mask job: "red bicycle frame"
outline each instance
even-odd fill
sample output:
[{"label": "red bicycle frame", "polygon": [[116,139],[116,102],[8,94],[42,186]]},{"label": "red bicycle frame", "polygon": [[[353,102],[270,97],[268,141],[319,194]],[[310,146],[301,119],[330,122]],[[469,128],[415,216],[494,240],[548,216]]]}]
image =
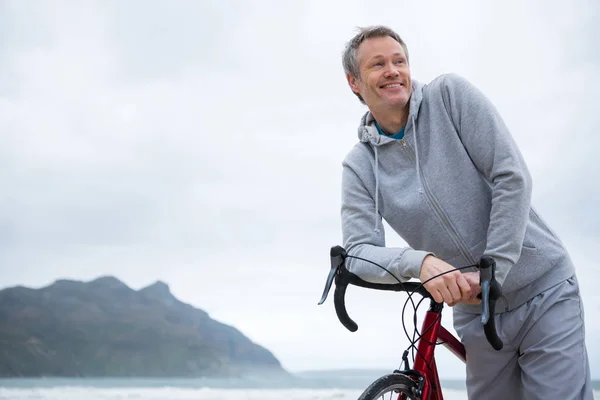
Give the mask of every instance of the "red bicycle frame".
[{"label": "red bicycle frame", "polygon": [[[421,397],[424,400],[443,400],[443,396],[436,365],[434,353],[438,339],[449,350],[456,356],[464,362],[466,362],[466,355],[465,348],[459,340],[441,325],[441,312],[443,305],[432,303],[432,307],[427,311],[422,325],[421,336],[419,340],[417,354],[415,358],[413,369],[422,374],[425,379]],[[402,394],[398,399],[402,399]]]}]

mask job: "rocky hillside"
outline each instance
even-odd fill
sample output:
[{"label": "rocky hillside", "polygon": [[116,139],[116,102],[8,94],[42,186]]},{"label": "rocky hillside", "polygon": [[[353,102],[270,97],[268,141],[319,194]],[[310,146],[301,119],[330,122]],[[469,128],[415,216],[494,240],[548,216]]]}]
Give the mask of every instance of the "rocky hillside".
[{"label": "rocky hillside", "polygon": [[103,277],[90,282],[60,280],[47,287],[39,289],[17,287],[0,290],[0,376],[55,376],[138,377],[201,376],[224,377],[249,375],[286,374],[279,362],[268,350],[253,343],[237,329],[211,319],[207,313],[182,302],[174,297],[165,283],[158,282],[137,292],[114,277]]}]

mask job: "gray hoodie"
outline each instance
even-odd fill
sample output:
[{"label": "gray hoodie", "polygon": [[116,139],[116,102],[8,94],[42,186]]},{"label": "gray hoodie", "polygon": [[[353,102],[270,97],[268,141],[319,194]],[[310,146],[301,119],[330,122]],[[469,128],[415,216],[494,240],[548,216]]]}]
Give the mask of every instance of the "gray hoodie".
[{"label": "gray hoodie", "polygon": [[[496,277],[502,286],[503,296],[497,304],[497,313],[514,309],[542,291],[573,275],[575,271],[569,256],[560,240],[530,205],[532,184],[525,161],[496,109],[484,95],[466,80],[456,75],[441,75],[426,86],[413,80],[409,116],[403,139],[397,140],[379,134],[370,111],[363,116],[358,131],[359,141],[343,160],[342,199],[341,214],[344,246],[348,254],[372,260],[389,270],[402,281],[419,277],[421,264],[426,254],[432,254],[456,267],[474,265],[484,254],[493,257],[497,264]],[[366,281],[382,283],[394,283],[396,279],[372,264],[354,259],[348,259],[348,269]],[[382,218],[410,247],[398,248],[386,247]],[[480,306],[458,304],[456,309],[468,312],[480,312]]]}]

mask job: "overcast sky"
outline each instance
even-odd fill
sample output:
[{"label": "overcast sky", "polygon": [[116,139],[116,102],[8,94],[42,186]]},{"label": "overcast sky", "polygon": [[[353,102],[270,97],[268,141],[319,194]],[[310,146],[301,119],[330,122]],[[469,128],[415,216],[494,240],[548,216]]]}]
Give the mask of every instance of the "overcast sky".
[{"label": "overcast sky", "polygon": [[[594,377],[600,377],[600,346],[592,338],[600,336],[600,292],[594,285],[600,282],[600,264],[595,250],[600,242],[600,199],[598,157],[600,146],[600,18],[598,1],[457,1],[450,2],[273,0],[131,1],[73,1],[33,2],[0,0],[0,213],[0,286],[42,287],[62,278],[85,280],[113,274],[135,290],[162,279],[177,298],[208,311],[213,318],[235,326],[253,340],[271,350],[288,370],[332,368],[396,368],[407,342],[401,333],[400,310],[405,296],[350,288],[347,301],[349,311],[359,324],[359,332],[349,334],[336,319],[331,298],[323,307],[317,305],[329,267],[328,248],[341,242],[339,211],[341,160],[357,140],[357,125],[365,109],[347,87],[340,61],[343,47],[359,25],[386,24],[398,31],[409,46],[413,79],[426,82],[443,73],[458,73],[477,85],[497,105],[526,157],[534,180],[534,205],[564,241],[576,262],[585,303],[588,344]],[[440,365],[442,377],[464,377],[463,367],[442,348]],[[404,244],[389,234],[389,245]]]}]

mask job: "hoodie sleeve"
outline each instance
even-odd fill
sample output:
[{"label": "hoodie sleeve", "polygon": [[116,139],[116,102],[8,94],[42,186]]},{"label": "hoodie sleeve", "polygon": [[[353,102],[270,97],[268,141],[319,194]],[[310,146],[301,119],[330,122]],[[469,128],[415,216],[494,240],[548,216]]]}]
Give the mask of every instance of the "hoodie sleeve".
[{"label": "hoodie sleeve", "polygon": [[[429,254],[434,254],[425,251],[415,250],[409,247],[399,248],[385,248],[385,235],[381,217],[375,210],[375,201],[355,171],[349,164],[356,164],[355,167],[360,168],[361,164],[345,161],[343,165],[342,184],[342,196],[341,217],[344,247],[349,255],[366,259],[378,264],[394,274],[395,278],[387,272],[370,262],[349,258],[347,264],[349,270],[364,280],[375,283],[397,283],[396,278],[402,282],[407,281],[412,278],[419,278],[420,271],[423,259]],[[368,169],[370,164],[361,166]]]},{"label": "hoodie sleeve", "polygon": [[497,264],[496,278],[502,285],[512,266],[519,260],[529,215],[532,189],[531,177],[524,159],[504,122],[493,104],[476,88],[461,76],[447,74],[442,94],[444,102],[462,142],[472,161],[480,173],[486,180],[492,189],[490,221],[487,233],[487,242],[484,254],[493,257]]}]

